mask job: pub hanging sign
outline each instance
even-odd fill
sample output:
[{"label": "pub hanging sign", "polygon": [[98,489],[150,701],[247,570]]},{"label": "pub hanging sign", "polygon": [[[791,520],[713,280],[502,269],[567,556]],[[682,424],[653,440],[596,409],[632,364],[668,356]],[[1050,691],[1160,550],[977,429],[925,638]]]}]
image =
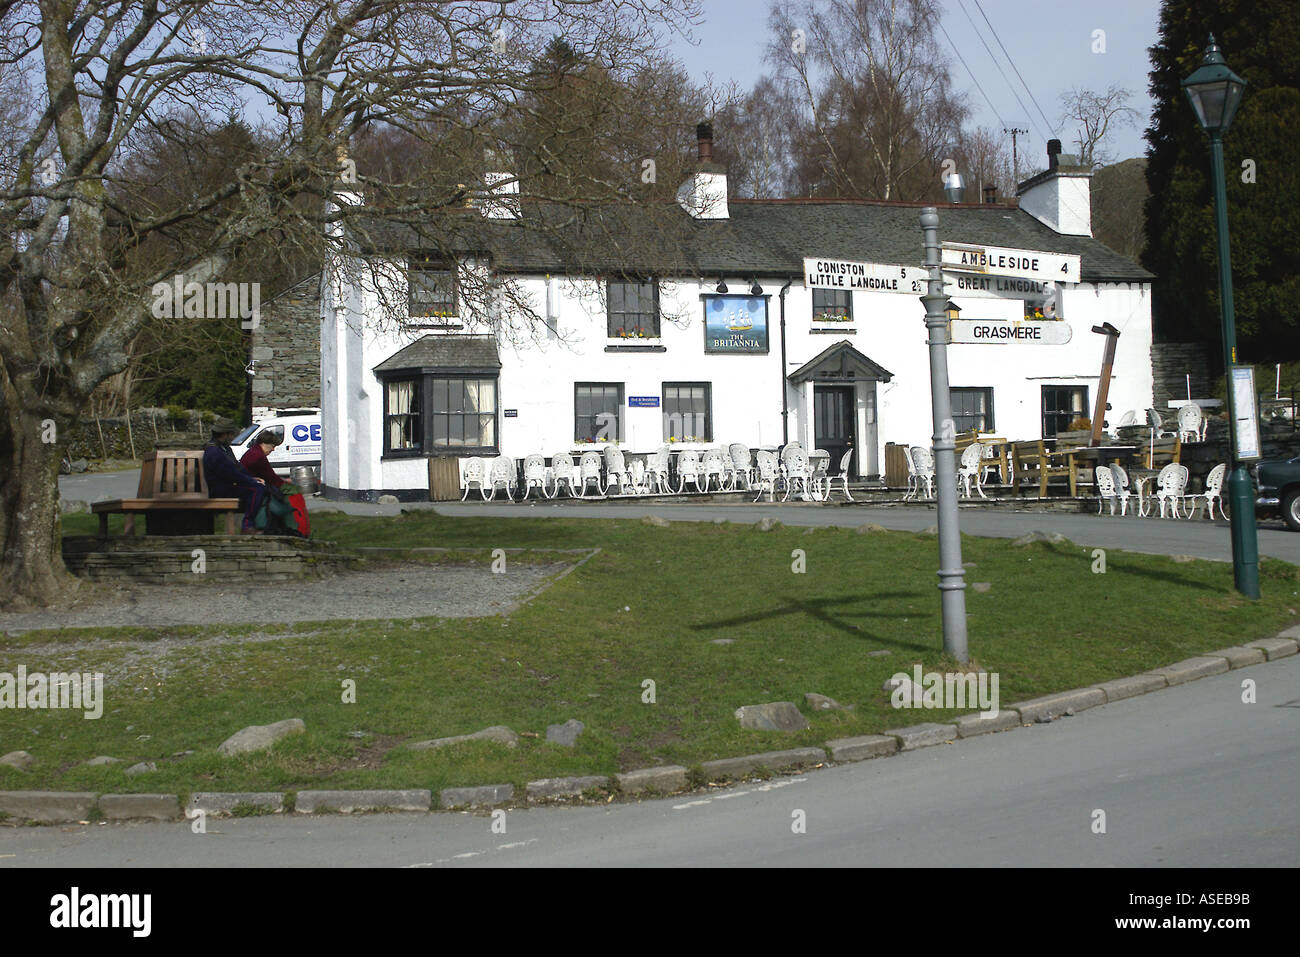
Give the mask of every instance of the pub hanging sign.
[{"label": "pub hanging sign", "polygon": [[769,350],[767,298],[761,296],[731,295],[707,295],[703,297],[705,339],[704,350],[706,354],[767,354]]}]

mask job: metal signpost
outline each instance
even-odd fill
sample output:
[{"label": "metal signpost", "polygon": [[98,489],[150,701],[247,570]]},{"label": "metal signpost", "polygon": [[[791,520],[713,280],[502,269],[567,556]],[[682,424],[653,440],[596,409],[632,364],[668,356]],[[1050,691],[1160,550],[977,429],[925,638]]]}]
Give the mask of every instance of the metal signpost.
[{"label": "metal signpost", "polygon": [[925,207],[921,214],[928,288],[922,299],[926,309],[932,392],[933,442],[935,463],[940,559],[939,580],[944,651],[963,664],[968,662],[964,568],[962,562],[957,499],[957,464],[955,454],[955,426],[952,418],[947,359],[948,321],[945,312],[949,297],[944,293],[938,234],[939,219],[936,207]]},{"label": "metal signpost", "polygon": [[804,258],[804,276],[806,288],[821,288],[854,290],[858,289],[889,293],[916,295],[924,292],[925,272],[921,267],[895,264],[881,264],[849,261]]}]

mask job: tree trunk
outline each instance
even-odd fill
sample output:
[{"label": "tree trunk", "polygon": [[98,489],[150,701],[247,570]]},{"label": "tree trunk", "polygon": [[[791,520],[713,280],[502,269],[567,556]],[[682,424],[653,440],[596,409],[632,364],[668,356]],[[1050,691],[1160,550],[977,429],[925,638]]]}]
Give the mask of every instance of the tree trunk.
[{"label": "tree trunk", "polygon": [[3,560],[0,564],[0,608],[49,607],[67,596],[79,583],[67,572],[62,560],[58,473],[64,443],[42,441],[51,431],[42,428],[42,418],[34,410],[35,402],[6,410],[4,423],[0,427],[0,538]]}]

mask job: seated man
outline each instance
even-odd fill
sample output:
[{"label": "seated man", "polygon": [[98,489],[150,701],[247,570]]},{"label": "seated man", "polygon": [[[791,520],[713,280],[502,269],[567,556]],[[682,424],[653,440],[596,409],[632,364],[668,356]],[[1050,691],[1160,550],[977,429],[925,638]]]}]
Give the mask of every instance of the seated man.
[{"label": "seated man", "polygon": [[203,458],[204,474],[210,498],[238,498],[245,509],[245,514],[242,529],[245,533],[258,534],[252,522],[254,516],[260,508],[266,493],[264,480],[253,475],[236,460],[229,443],[239,429],[231,420],[220,419],[213,423],[210,442],[205,446]]}]

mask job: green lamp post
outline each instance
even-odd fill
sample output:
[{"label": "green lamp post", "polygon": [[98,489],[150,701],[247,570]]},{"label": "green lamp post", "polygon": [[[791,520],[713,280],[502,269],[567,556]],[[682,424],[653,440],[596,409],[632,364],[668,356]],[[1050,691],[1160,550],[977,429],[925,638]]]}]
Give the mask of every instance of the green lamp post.
[{"label": "green lamp post", "polygon": [[1223,136],[1231,124],[1241,102],[1246,82],[1229,69],[1212,34],[1204,58],[1199,68],[1181,83],[1201,125],[1210,136],[1211,166],[1216,222],[1225,370],[1228,382],[1227,397],[1231,434],[1230,473],[1227,479],[1235,585],[1240,593],[1252,599],[1260,598],[1255,510],[1253,489],[1244,464],[1238,456],[1238,435],[1232,370],[1237,358],[1223,150]]}]

